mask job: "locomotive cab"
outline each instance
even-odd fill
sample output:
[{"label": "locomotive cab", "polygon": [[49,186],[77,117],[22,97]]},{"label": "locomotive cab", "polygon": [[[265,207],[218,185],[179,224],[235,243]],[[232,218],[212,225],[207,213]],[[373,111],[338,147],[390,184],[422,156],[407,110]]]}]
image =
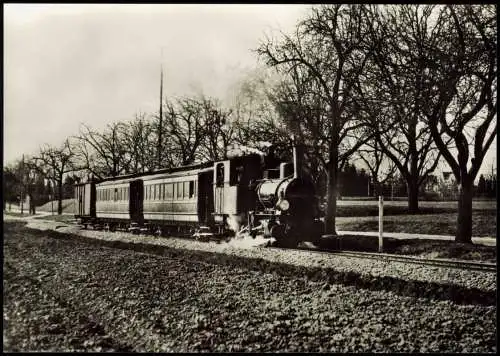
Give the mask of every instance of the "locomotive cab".
[{"label": "locomotive cab", "polygon": [[214,163],[214,178],[213,182],[214,202],[214,221],[219,227],[219,234],[228,229],[237,232],[240,226],[246,219],[246,212],[254,207],[255,203],[255,192],[251,189],[252,183],[261,178],[260,174],[261,158],[258,154],[253,154],[245,156],[238,157],[227,160]]}]

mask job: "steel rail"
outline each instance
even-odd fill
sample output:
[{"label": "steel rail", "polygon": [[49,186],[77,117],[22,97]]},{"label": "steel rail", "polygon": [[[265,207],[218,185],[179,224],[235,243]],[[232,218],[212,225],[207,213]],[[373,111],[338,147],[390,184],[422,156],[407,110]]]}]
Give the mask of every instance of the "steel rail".
[{"label": "steel rail", "polygon": [[[348,251],[329,249],[323,249],[302,247],[298,248],[288,248],[282,247],[268,246],[263,248],[281,250],[294,250],[305,251],[314,253],[340,256],[347,257],[379,260],[390,262],[410,263],[428,266],[451,268],[474,271],[491,272],[497,272],[497,263],[477,262],[466,260],[447,259],[435,258],[428,258],[406,255],[401,255],[384,253],[366,252]],[[179,236],[174,236],[178,238],[186,238]]]},{"label": "steel rail", "polygon": [[451,268],[466,270],[486,272],[497,272],[497,267],[496,263],[476,262],[465,260],[439,259],[440,258],[427,258],[412,256],[381,253],[360,252],[324,249],[302,248],[296,248],[294,249],[278,247],[268,247],[266,248],[281,250],[298,250],[327,255],[369,259],[391,262],[409,263],[436,267]]}]

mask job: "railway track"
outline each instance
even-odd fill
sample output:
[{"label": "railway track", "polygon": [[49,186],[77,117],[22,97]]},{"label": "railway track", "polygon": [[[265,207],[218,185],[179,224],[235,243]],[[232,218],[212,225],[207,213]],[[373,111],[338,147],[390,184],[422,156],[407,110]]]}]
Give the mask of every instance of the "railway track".
[{"label": "railway track", "polygon": [[[370,259],[381,261],[409,263],[429,266],[449,268],[474,271],[491,272],[497,272],[497,265],[493,263],[476,262],[465,260],[440,259],[438,258],[426,258],[413,256],[382,253],[359,252],[328,249],[303,248],[298,248],[298,249],[320,254],[324,254],[348,257]],[[278,250],[289,250],[289,248],[277,247],[265,247],[268,248]]]},{"label": "railway track", "polygon": [[[497,272],[497,267],[496,263],[477,262],[465,260],[444,259],[436,258],[426,258],[414,256],[382,253],[367,252],[347,251],[329,249],[325,249],[302,247],[300,247],[295,249],[316,253],[356,258],[371,259],[380,261],[408,263],[422,265],[438,267],[459,269],[464,270],[488,272]],[[291,248],[271,246],[261,247],[259,248],[265,248],[279,250],[290,250]],[[171,236],[178,238],[186,238],[186,236]],[[70,224],[79,225],[74,221],[70,222]]]}]

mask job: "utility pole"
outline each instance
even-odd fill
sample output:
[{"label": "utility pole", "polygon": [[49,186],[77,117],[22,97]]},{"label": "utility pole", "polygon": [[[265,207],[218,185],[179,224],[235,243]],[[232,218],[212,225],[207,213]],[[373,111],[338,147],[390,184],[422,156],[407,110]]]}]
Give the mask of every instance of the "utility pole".
[{"label": "utility pole", "polygon": [[23,209],[24,191],[24,184],[25,180],[24,173],[24,154],[22,155],[21,172],[21,197],[20,202],[21,214],[23,214]]},{"label": "utility pole", "polygon": [[157,154],[158,158],[157,167],[159,169],[161,168],[161,164],[162,142],[162,122],[163,116],[162,118],[163,88],[163,47],[161,50],[161,68],[160,89],[160,98],[159,119],[158,137],[157,150]]}]

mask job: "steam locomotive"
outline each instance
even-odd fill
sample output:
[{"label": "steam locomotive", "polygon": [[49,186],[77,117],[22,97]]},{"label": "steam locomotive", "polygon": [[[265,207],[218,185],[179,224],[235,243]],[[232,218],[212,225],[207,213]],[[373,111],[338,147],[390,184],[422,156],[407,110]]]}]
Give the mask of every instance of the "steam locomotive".
[{"label": "steam locomotive", "polygon": [[155,233],[159,235],[186,233],[196,237],[216,236],[229,238],[237,234],[247,233],[254,237],[258,234],[275,238],[279,243],[288,244],[306,240],[318,242],[325,228],[321,219],[318,201],[312,181],[303,174],[298,163],[297,148],[293,146],[294,162],[269,162],[261,155],[253,153],[219,161],[159,170],[146,173],[119,176],[75,184],[75,218],[85,227],[116,229],[123,228],[133,232]]}]

